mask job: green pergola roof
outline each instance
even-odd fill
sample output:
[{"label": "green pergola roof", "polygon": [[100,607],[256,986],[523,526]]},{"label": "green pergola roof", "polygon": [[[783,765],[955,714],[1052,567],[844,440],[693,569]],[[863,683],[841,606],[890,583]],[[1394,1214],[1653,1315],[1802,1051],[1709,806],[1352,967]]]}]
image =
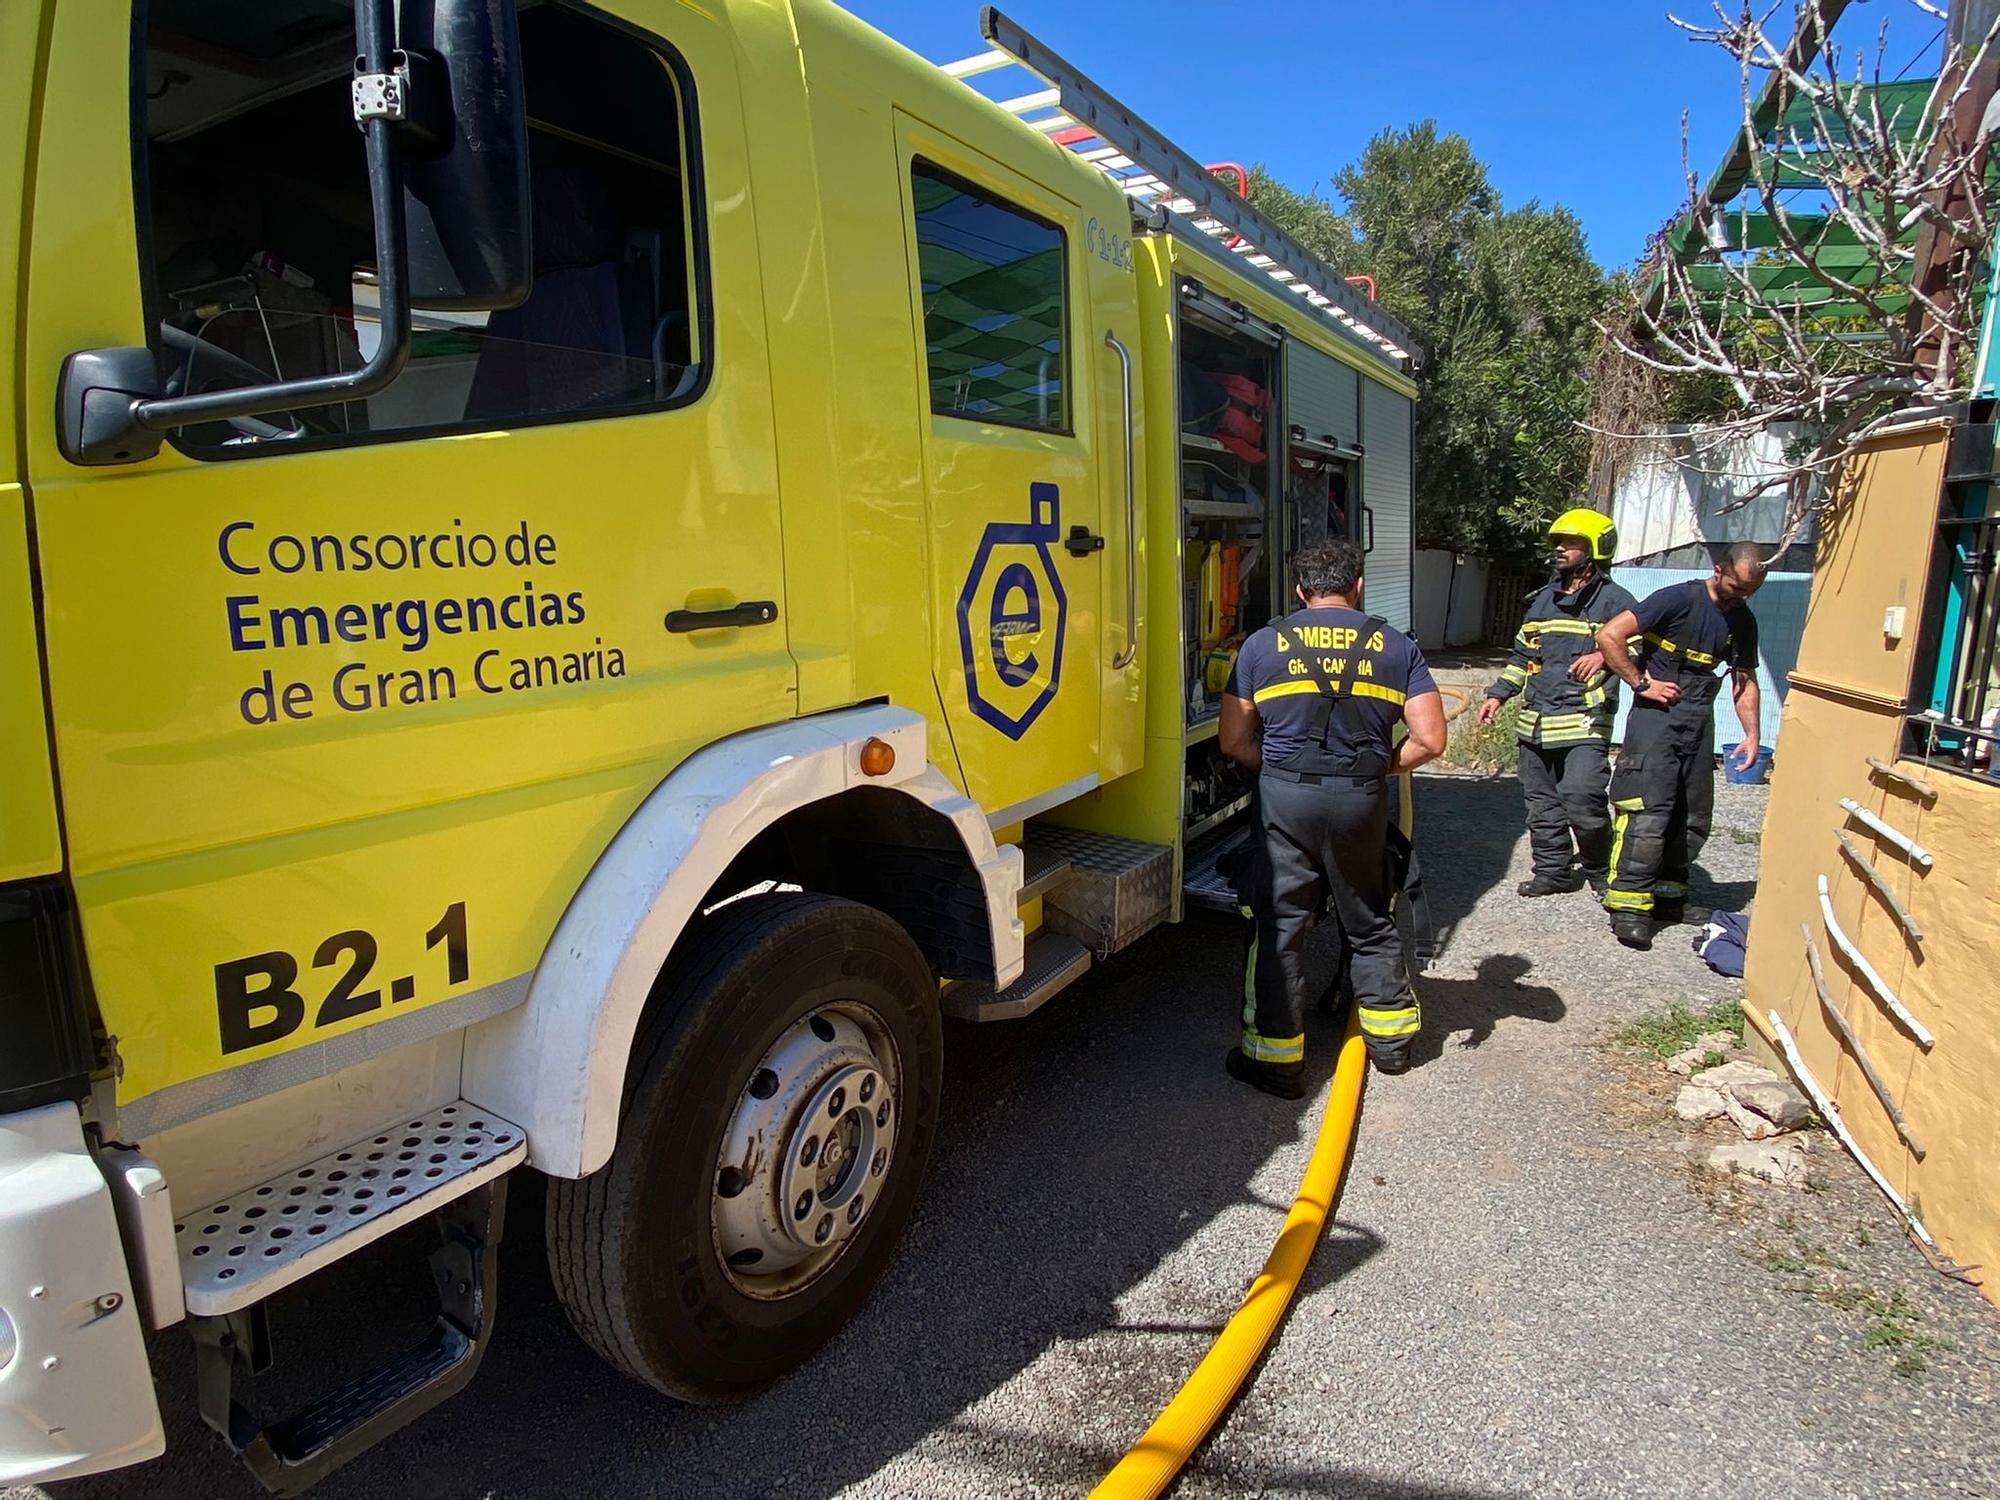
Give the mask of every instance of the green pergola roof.
[{"label": "green pergola roof", "polygon": [[[1839,170],[1839,147],[1845,144],[1837,117],[1818,120],[1812,98],[1796,92],[1774,71],[1761,92],[1749,120],[1711,176],[1698,204],[1670,225],[1661,238],[1661,251],[1682,265],[1706,315],[1752,314],[1743,292],[1744,280],[1763,304],[1810,311],[1828,322],[1870,315],[1871,310],[1847,292],[1826,284],[1825,276],[1870,293],[1885,312],[1900,312],[1910,301],[1898,268],[1886,273],[1876,251],[1836,218],[1802,201],[1800,213],[1785,212],[1790,245],[1773,216],[1762,209],[1758,173],[1777,191],[1825,192],[1827,178]],[[1936,80],[1930,78],[1877,84],[1848,82],[1834,85],[1850,110],[1877,115],[1899,140],[1912,140]],[[1792,68],[1807,69],[1849,0],[1821,0],[1816,9],[1804,8],[1788,53]],[[1666,291],[1664,272],[1655,269],[1643,305],[1657,312]],[[1915,241],[1918,226],[1911,224],[1905,243]],[[1799,140],[1813,141],[1813,149],[1798,150]]]}]

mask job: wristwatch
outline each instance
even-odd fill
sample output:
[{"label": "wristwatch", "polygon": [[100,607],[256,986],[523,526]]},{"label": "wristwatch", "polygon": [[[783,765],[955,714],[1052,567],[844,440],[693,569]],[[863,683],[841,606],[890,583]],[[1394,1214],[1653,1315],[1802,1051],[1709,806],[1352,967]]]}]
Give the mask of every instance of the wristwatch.
[{"label": "wristwatch", "polygon": [[1635,694],[1642,695],[1653,685],[1653,679],[1648,674],[1642,672],[1634,689]]}]

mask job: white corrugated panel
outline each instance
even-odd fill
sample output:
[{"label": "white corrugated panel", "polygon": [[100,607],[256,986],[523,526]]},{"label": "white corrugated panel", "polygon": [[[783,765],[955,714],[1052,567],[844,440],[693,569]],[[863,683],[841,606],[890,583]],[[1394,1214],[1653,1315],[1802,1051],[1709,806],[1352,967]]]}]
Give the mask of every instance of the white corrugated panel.
[{"label": "white corrugated panel", "polygon": [[[1785,451],[1801,439],[1801,425],[1783,422],[1751,435],[1719,437],[1695,427],[1669,427],[1644,444],[1617,486],[1611,513],[1618,530],[1617,562],[1652,558],[1695,543],[1719,544],[1751,540],[1768,546],[1779,542],[1785,533],[1786,492],[1782,484],[1755,496],[1752,492],[1786,470]],[[1810,520],[1793,540],[1810,542],[1815,534]]]},{"label": "white corrugated panel", "polygon": [[1411,594],[1413,515],[1412,402],[1407,398],[1372,381],[1363,381],[1363,501],[1372,513],[1374,545],[1365,562],[1365,608],[1407,631],[1412,625]]},{"label": "white corrugated panel", "polygon": [[1302,427],[1311,441],[1332,440],[1337,446],[1353,448],[1359,440],[1359,374],[1354,368],[1296,339],[1287,341],[1286,415],[1288,423]]}]

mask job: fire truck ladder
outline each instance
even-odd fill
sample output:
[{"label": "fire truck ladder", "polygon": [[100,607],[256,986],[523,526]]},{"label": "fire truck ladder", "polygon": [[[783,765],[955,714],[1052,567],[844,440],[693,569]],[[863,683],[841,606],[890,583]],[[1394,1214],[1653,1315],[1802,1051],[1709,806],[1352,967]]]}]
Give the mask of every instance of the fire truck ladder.
[{"label": "fire truck ladder", "polygon": [[1011,97],[987,100],[1098,168],[1127,194],[1140,227],[1178,234],[1211,255],[1238,258],[1314,308],[1335,330],[1396,370],[1407,370],[1421,363],[1422,351],[1406,328],[1199,163],[1061,57],[992,6],[982,8],[980,27],[991,50],[940,66],[947,75],[965,81],[1018,66],[1042,86]]}]

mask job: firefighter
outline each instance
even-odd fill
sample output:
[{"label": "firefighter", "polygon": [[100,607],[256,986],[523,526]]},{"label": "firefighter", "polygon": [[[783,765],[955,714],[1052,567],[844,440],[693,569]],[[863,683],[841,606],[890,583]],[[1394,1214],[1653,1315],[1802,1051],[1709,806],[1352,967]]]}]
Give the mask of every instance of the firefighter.
[{"label": "firefighter", "polygon": [[[1255,889],[1255,948],[1246,972],[1243,1041],[1226,1059],[1230,1075],[1283,1098],[1303,1097],[1304,936],[1315,914],[1329,897],[1341,929],[1353,991],[1371,1061],[1383,1073],[1405,1072],[1421,1019],[1391,908],[1388,841],[1391,797],[1387,779],[1441,755],[1446,733],[1440,696],[1416,643],[1380,618],[1362,613],[1362,551],[1343,538],[1302,548],[1292,565],[1299,610],[1251,635],[1236,659],[1221,705],[1219,744],[1225,756],[1260,775],[1253,804],[1261,855]],[[1400,720],[1409,731],[1398,744],[1392,734]]]},{"label": "firefighter", "polygon": [[1477,721],[1490,725],[1503,704],[1518,693],[1524,701],[1517,728],[1519,777],[1524,795],[1532,862],[1532,876],[1517,887],[1518,896],[1535,898],[1579,890],[1586,879],[1601,892],[1607,877],[1612,825],[1606,802],[1610,732],[1617,705],[1617,689],[1598,649],[1596,634],[1605,622],[1636,605],[1632,595],[1608,576],[1617,529],[1606,515],[1580,507],[1563,513],[1549,528],[1555,577],[1529,604],[1509,660],[1481,703]]},{"label": "firefighter", "polygon": [[[1691,867],[1708,835],[1713,805],[1713,707],[1719,684],[1716,667],[1727,667],[1742,737],[1730,760],[1739,771],[1754,763],[1759,747],[1758,637],[1756,620],[1745,604],[1763,582],[1762,552],[1753,542],[1733,545],[1706,578],[1663,587],[1604,626],[1598,636],[1606,664],[1634,689],[1634,701],[1609,791],[1615,828],[1609,885],[1603,897],[1613,933],[1627,948],[1648,949],[1656,926],[1683,921]],[[1640,644],[1636,655],[1627,651],[1635,637]]]}]

